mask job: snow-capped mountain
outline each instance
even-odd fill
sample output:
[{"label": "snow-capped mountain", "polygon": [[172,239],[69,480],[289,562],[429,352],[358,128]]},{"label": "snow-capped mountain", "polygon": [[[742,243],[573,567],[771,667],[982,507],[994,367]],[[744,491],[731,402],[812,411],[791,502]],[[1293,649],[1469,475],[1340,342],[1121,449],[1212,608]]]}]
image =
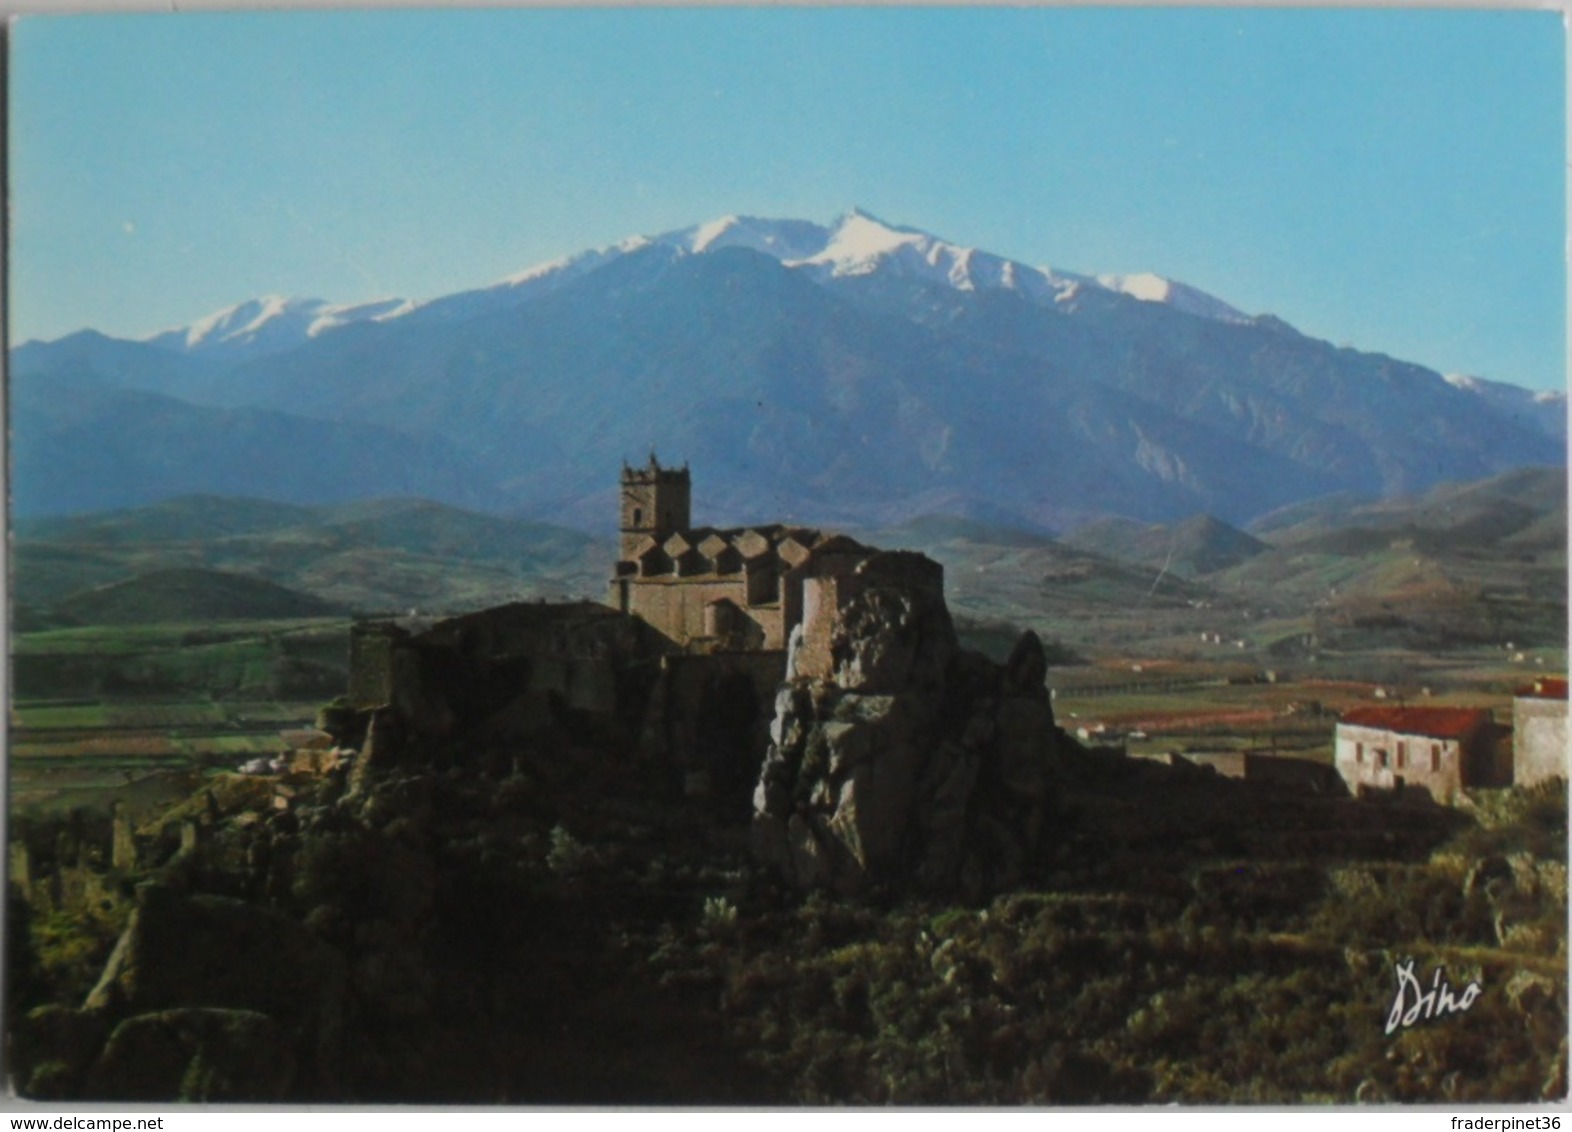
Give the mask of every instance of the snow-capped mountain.
[{"label": "snow-capped mountain", "polygon": [[771,256],[790,269],[800,271],[817,281],[884,274],[967,292],[992,289],[1013,291],[1036,301],[1053,302],[1076,284],[1092,282],[1087,277],[1028,266],[978,249],[960,246],[919,230],[889,224],[860,209],[853,209],[828,228],[802,221],[775,221],[733,216],[656,238],[659,242],[695,255],[732,247],[745,247]]},{"label": "snow-capped mountain", "polygon": [[[13,400],[30,407],[13,489],[19,509],[35,514],[91,506],[111,483],[123,498],[220,488],[205,432],[223,421],[225,468],[269,470],[297,501],[342,497],[350,457],[356,490],[410,490],[399,446],[429,454],[428,482],[536,516],[604,526],[619,461],[649,452],[692,461],[700,503],[714,522],[777,519],[880,525],[937,509],[1043,529],[1110,513],[1160,523],[1207,511],[1232,524],[1328,492],[1385,496],[1565,459],[1565,400],[1334,346],[1160,276],[1083,274],[1030,265],[852,211],[831,224],[734,216],[578,253],[451,296],[336,306],[317,300],[258,299],[138,343],[86,332],[12,351]],[[320,445],[339,426],[347,444],[339,464],[321,459]],[[99,454],[96,463],[49,458],[62,451]],[[52,396],[68,384],[80,395],[67,407]]]},{"label": "snow-capped mountain", "polygon": [[200,319],[190,325],[162,331],[143,339],[147,344],[228,361],[242,361],[293,348],[334,329],[366,321],[382,321],[408,313],[416,304],[400,298],[382,298],[354,304],[332,304],[320,299],[301,299],[272,295],[237,303]]},{"label": "snow-capped mountain", "polygon": [[1006,291],[1039,303],[1065,303],[1075,298],[1085,286],[1100,288],[1151,302],[1166,304],[1196,316],[1231,322],[1249,322],[1248,316],[1199,289],[1151,274],[1093,276],[1023,263],[990,252],[950,242],[918,229],[891,224],[855,207],[829,227],[798,220],[781,221],[732,216],[657,237],[656,241],[695,255],[731,247],[745,247],[771,256],[789,268],[804,272],[817,281],[888,275],[963,292]]},{"label": "snow-capped mountain", "polygon": [[142,339],[152,345],[231,360],[248,359],[291,349],[328,331],[360,322],[405,318],[426,323],[458,321],[539,297],[618,258],[657,244],[685,255],[705,255],[739,247],[764,254],[818,282],[879,277],[892,283],[921,284],[964,292],[1007,291],[1038,303],[1070,303],[1088,286],[1166,305],[1200,317],[1238,323],[1250,320],[1228,304],[1196,288],[1152,274],[1092,276],[1031,265],[942,239],[918,229],[891,224],[855,207],[829,226],[802,220],[730,216],[655,236],[632,236],[620,242],[531,266],[489,285],[430,300],[381,299],[359,304],[334,305],[321,300],[266,296],[220,310],[193,323]]}]

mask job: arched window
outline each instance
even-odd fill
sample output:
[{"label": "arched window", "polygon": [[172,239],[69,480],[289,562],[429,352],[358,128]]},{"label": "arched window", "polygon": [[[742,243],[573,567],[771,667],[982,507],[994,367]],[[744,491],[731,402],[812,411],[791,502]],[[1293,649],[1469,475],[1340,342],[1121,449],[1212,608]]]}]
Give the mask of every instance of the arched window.
[{"label": "arched window", "polygon": [[632,524],[634,527],[638,527],[642,525],[642,509],[636,507],[633,509],[632,520]]}]

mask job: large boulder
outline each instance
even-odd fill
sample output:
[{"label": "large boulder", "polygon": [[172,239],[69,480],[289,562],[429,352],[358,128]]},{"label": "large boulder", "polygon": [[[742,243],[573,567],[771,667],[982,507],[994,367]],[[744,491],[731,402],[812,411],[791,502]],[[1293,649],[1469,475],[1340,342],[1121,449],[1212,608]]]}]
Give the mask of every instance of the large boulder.
[{"label": "large boulder", "polygon": [[929,890],[985,890],[1016,882],[1037,860],[1047,826],[1055,758],[1067,741],[1056,728],[1045,683],[1047,658],[1036,634],[1025,633],[1003,667],[960,649],[942,593],[942,575],[898,555],[882,555],[863,564],[847,586],[830,639],[833,673],[830,678],[795,677],[777,695],[769,747],[754,794],[753,838],[756,857],[794,886],[857,893],[873,887],[914,885]]},{"label": "large boulder", "polygon": [[295,1054],[282,1028],[269,1016],[248,1010],[190,1007],[136,1015],[119,1022],[90,1073],[82,1095],[87,1098],[120,1101],[177,1101],[219,1103],[268,1103],[290,1099],[296,1072]]},{"label": "large boulder", "polygon": [[11,1032],[8,1050],[11,1078],[20,1094],[34,1100],[66,1100],[81,1096],[83,1079],[102,1049],[109,1033],[109,1020],[101,1013],[55,1004],[35,1008],[17,1021]]},{"label": "large boulder", "polygon": [[908,552],[883,552],[859,564],[846,585],[847,597],[829,641],[835,664],[833,682],[842,689],[872,694],[924,691],[938,688],[959,647],[943,594],[943,574],[930,559]]},{"label": "large boulder", "polygon": [[[138,904],[99,981],[84,1003],[84,1010],[122,1021],[135,1016],[196,1008],[249,1012],[267,1017],[300,1069],[301,1084],[307,1093],[329,1089],[341,1066],[347,981],[346,963],[340,953],[286,916],[236,899],[213,895],[188,895],[163,885],[146,884],[138,888]],[[260,1032],[251,1022],[237,1021],[229,1028],[214,1020],[184,1020],[172,1033],[196,1037],[179,1048],[240,1047]],[[161,1039],[134,1036],[135,1049],[173,1047]],[[141,1053],[126,1056],[140,1065]]]}]

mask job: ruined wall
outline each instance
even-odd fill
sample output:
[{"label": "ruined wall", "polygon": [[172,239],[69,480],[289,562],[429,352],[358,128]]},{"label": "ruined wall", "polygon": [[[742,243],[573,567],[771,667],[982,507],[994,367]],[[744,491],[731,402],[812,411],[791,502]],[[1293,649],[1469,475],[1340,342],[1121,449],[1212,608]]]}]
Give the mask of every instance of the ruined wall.
[{"label": "ruined wall", "polygon": [[1179,765],[1186,763],[1205,768],[1209,768],[1224,777],[1242,779],[1246,776],[1246,761],[1245,752],[1239,750],[1209,752],[1188,752],[1182,755],[1174,755],[1167,761],[1167,765]]},{"label": "ruined wall", "polygon": [[[802,618],[804,580],[816,561],[807,549],[787,538],[773,548],[764,532],[753,530],[743,532],[677,533],[663,547],[640,541],[633,549],[644,556],[637,561],[620,561],[609,588],[608,605],[642,618],[666,636],[684,646],[700,641],[725,649],[785,649],[791,630]],[[738,612],[736,633],[716,633],[714,607],[717,602],[730,603]],[[699,539],[697,547],[688,547],[688,538]],[[674,559],[668,549],[681,551]]]},{"label": "ruined wall", "polygon": [[391,656],[395,641],[407,635],[388,622],[355,624],[350,632],[349,682],[345,697],[355,706],[372,706],[389,702],[392,693],[391,678],[392,663]]},{"label": "ruined wall", "polygon": [[831,645],[841,606],[841,579],[833,572],[804,579],[800,630],[792,643],[789,676],[829,680],[833,676],[834,664]]},{"label": "ruined wall", "polygon": [[[526,730],[546,723],[563,710],[618,715],[628,704],[629,671],[654,661],[675,647],[643,622],[598,604],[582,602],[565,604],[517,603],[434,623],[420,633],[408,633],[395,628],[385,633],[386,647],[363,647],[351,682],[361,696],[386,689],[382,700],[356,700],[360,706],[390,705],[395,716],[418,733],[440,739],[487,722]],[[370,627],[359,635],[374,642],[377,633]]]}]

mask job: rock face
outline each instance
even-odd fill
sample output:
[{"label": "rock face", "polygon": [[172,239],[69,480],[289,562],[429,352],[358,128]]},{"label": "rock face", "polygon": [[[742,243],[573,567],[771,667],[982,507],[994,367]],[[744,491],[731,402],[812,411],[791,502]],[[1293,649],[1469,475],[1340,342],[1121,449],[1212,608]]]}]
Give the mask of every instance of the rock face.
[{"label": "rock face", "polygon": [[137,904],[99,980],[79,1009],[57,1004],[41,1007],[18,1019],[11,1035],[10,1065],[16,1087],[33,1098],[168,1101],[261,1102],[336,1095],[344,1057],[350,973],[340,952],[281,912],[225,896],[184,891],[169,884],[148,882],[137,887]]},{"label": "rock face", "polygon": [[132,1016],[116,1026],[87,1083],[84,1095],[124,1101],[166,1101],[170,1098],[193,1102],[278,1102],[289,1098],[296,1074],[295,1056],[287,1037],[269,1016],[252,1011],[216,1008],[184,1008]]},{"label": "rock face", "polygon": [[345,963],[337,951],[282,914],[224,896],[182,893],[151,883],[138,890],[139,904],[83,1011],[120,1021],[90,1079],[89,1092],[119,1098],[137,1080],[147,1097],[172,1095],[159,1091],[179,1065],[198,1059],[217,1075],[198,1091],[236,1099],[233,1089],[246,1089],[248,1051],[264,1051],[277,1081],[258,1065],[250,1073],[261,1092],[281,1091],[296,1080],[296,1066],[315,1087],[333,1082],[342,1053],[346,976]]},{"label": "rock face", "polygon": [[[827,644],[828,663],[798,666],[777,695],[770,745],[754,796],[753,838],[756,855],[794,886],[852,894],[887,885],[978,894],[1014,883],[1030,869],[1043,843],[1049,815],[1051,770],[1068,741],[1055,726],[1045,682],[1047,664],[1040,640],[1028,631],[1003,667],[960,648],[943,598],[942,573],[918,556],[884,555],[859,567],[852,584],[841,584]],[[814,655],[813,641],[797,655]]]}]

